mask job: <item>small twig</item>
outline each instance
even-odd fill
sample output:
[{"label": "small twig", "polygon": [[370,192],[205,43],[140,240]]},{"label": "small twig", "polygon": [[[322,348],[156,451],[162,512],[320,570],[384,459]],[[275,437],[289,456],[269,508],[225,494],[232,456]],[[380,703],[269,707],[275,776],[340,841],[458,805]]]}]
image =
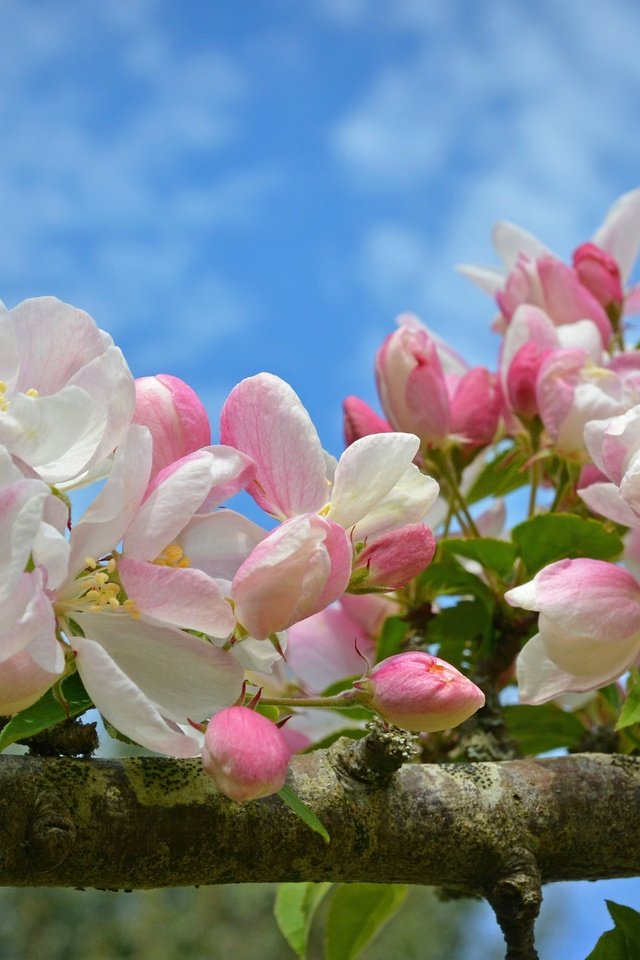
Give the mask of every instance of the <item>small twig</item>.
[{"label": "small twig", "polygon": [[542,898],[540,871],[532,852],[524,848],[515,848],[511,859],[505,866],[505,871],[496,881],[486,895],[487,899],[493,908],[504,936],[507,947],[505,960],[538,960],[539,956],[535,948],[535,938],[534,927],[540,908]]},{"label": "small twig", "polygon": [[360,740],[348,741],[340,740],[332,750],[334,766],[343,779],[347,778],[373,789],[380,789],[387,785],[395,773],[404,763],[412,761],[417,753],[417,739],[415,735],[392,725],[378,717],[374,717],[366,724],[370,734]]}]

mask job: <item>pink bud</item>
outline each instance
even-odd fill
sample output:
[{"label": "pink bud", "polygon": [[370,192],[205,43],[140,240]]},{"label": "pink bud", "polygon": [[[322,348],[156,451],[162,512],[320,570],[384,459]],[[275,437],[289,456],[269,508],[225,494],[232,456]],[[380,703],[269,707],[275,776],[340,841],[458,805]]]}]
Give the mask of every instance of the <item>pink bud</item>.
[{"label": "pink bud", "polygon": [[442,446],[449,433],[450,412],[447,386],[436,342],[426,329],[411,318],[407,318],[397,331],[388,336],[378,352],[376,360],[376,377],[381,403],[392,427],[397,430],[416,434],[425,443],[431,446]]},{"label": "pink bud", "polygon": [[363,550],[359,553],[355,562],[350,583],[350,590],[355,593],[376,590],[390,591],[404,586],[428,566],[434,555],[436,544],[435,537],[429,528],[421,523],[406,525],[368,541]]},{"label": "pink bud", "polygon": [[347,446],[351,445],[356,440],[368,435],[392,431],[390,425],[371,408],[366,402],[355,396],[349,396],[343,401],[344,421],[344,433]]},{"label": "pink bud", "polygon": [[503,397],[498,378],[483,367],[476,367],[468,371],[458,382],[451,399],[451,432],[461,439],[465,446],[474,447],[487,445],[493,441],[503,407]]},{"label": "pink bud", "polygon": [[394,655],[378,663],[367,676],[353,685],[361,692],[361,702],[380,713],[387,720],[405,729],[418,732],[433,732],[451,728],[463,722],[484,705],[485,697],[479,688],[450,664],[425,652],[416,651]]},{"label": "pink bud", "polygon": [[611,306],[621,309],[624,297],[619,267],[612,256],[592,242],[581,244],[574,252],[573,257],[574,268],[580,281],[591,293],[606,310]]},{"label": "pink bud", "polygon": [[253,549],[234,576],[231,593],[238,622],[256,639],[262,639],[322,610],[341,595],[347,587],[351,570],[352,551],[347,535],[341,526],[314,514],[293,517],[275,529]]},{"label": "pink bud", "polygon": [[280,730],[273,722],[262,715],[244,706],[232,706],[221,711],[212,718],[207,726],[202,754],[203,768],[214,780],[220,791],[236,802],[244,802],[276,793],[283,786],[290,757],[290,751]]},{"label": "pink bud", "polygon": [[195,392],[183,381],[173,376],[160,374],[160,375],[135,379],[136,403],[133,422],[146,426],[152,434],[153,444],[152,478],[163,468],[186,455],[210,444],[211,436],[209,420],[205,409]]}]

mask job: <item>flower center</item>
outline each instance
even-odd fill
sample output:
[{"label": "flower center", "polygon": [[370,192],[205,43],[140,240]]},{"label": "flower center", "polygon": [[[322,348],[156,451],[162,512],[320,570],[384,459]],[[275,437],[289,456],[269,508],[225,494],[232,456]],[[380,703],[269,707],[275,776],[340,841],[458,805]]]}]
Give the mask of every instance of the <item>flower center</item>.
[{"label": "flower center", "polygon": [[130,599],[121,600],[122,588],[119,582],[111,578],[117,569],[115,559],[111,558],[105,563],[99,563],[95,558],[87,557],[84,562],[86,571],[65,587],[54,605],[57,616],[65,621],[74,613],[100,613],[106,610],[123,610],[133,618],[138,619],[140,615],[135,602]]},{"label": "flower center", "polygon": [[[0,412],[5,412],[9,409],[10,401],[7,396],[8,390],[8,386],[6,382],[0,379]],[[39,396],[38,390],[34,388],[30,388],[24,392],[25,395],[34,398]]]},{"label": "flower center", "polygon": [[190,566],[191,562],[190,558],[185,555],[181,546],[177,543],[173,543],[164,548],[164,549],[153,562],[157,565],[175,568],[186,568]]}]

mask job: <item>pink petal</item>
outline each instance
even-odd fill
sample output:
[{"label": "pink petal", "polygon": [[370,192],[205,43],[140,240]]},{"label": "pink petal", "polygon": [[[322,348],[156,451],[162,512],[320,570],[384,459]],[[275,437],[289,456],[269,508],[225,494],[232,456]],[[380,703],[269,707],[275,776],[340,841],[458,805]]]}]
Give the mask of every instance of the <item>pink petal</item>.
[{"label": "pink petal", "polygon": [[229,638],[235,626],[235,619],[230,604],[224,598],[216,582],[200,570],[192,568],[170,568],[122,557],[118,565],[122,583],[129,598],[134,601],[140,613],[176,627],[199,631],[216,638]]},{"label": "pink petal", "polygon": [[232,390],[223,407],[220,422],[221,441],[242,451],[257,463],[257,478],[246,488],[263,509],[280,519],[318,510],[325,504],[328,495],[323,452],[316,430],[300,400],[291,387],[278,377],[265,372],[244,380]]}]

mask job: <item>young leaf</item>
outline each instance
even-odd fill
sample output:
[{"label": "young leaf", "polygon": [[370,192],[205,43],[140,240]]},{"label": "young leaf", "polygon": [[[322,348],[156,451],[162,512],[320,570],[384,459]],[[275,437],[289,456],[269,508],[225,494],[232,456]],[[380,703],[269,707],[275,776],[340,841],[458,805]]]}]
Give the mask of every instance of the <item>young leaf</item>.
[{"label": "young leaf", "polygon": [[285,785],[278,791],[278,795],[292,810],[297,817],[313,830],[319,834],[327,844],[330,842],[330,837],[328,832],[324,826],[309,807],[305,804],[289,786]]},{"label": "young leaf", "polygon": [[568,514],[549,514],[536,516],[514,527],[512,534],[512,538],[530,576],[550,563],[567,558],[587,557],[595,559],[608,560],[615,558],[622,552],[623,544],[618,534],[607,530],[603,524],[597,520]]},{"label": "young leaf", "polygon": [[500,497],[526,484],[529,479],[528,471],[524,468],[528,456],[525,452],[516,450],[512,447],[499,454],[496,458],[486,465],[476,479],[466,497],[466,501],[470,505],[489,496]]},{"label": "young leaf", "polygon": [[629,690],[623,704],[618,721],[616,725],[616,730],[622,729],[636,723],[640,723],[640,673],[636,678],[634,683]]},{"label": "young leaf", "polygon": [[443,595],[469,595],[479,598],[491,613],[494,606],[494,598],[490,590],[483,580],[466,570],[451,556],[442,553],[440,558],[434,562],[419,576],[417,580],[421,594],[426,599],[430,600]]},{"label": "young leaf", "polygon": [[283,883],[279,885],[274,908],[275,919],[281,932],[293,950],[301,960],[305,960],[309,932],[315,911],[331,887],[331,883],[306,883]]},{"label": "young leaf", "polygon": [[426,642],[430,645],[439,643],[438,656],[459,668],[462,666],[465,650],[472,646],[477,648],[480,642],[486,635],[491,623],[491,618],[483,602],[476,600],[462,600],[453,606],[444,608],[429,620],[426,633]]},{"label": "young leaf", "polygon": [[377,642],[376,653],[376,662],[387,658],[400,652],[408,631],[407,622],[403,618],[393,616],[386,619],[380,636]]},{"label": "young leaf", "polygon": [[516,550],[513,544],[492,538],[478,538],[471,540],[452,538],[441,541],[441,548],[444,553],[456,556],[462,556],[476,561],[484,568],[495,573],[501,578],[506,578],[511,571],[516,557]]},{"label": "young leaf", "polygon": [[408,885],[388,884],[355,883],[339,885],[331,900],[327,918],[325,944],[325,960],[353,960],[368,943],[376,936],[402,905],[408,891]]},{"label": "young leaf", "polygon": [[637,960],[637,953],[631,953],[627,947],[625,939],[621,931],[614,929],[602,934],[593,950],[589,954],[585,960]]},{"label": "young leaf", "polygon": [[68,718],[77,717],[92,707],[93,703],[86,692],[79,675],[75,673],[63,681],[61,687],[63,696],[68,708],[68,714],[50,689],[34,704],[12,717],[0,733],[0,752],[10,745],[41,732],[62,722]]},{"label": "young leaf", "polygon": [[585,729],[576,716],[551,703],[537,706],[525,705],[515,705],[503,707],[509,734],[518,744],[524,755],[535,755],[550,750],[562,747],[576,747],[585,734]]},{"label": "young leaf", "polygon": [[640,913],[631,907],[614,902],[606,899],[607,908],[615,924],[615,929],[621,931],[624,936],[629,948],[634,948],[637,952],[640,942]]},{"label": "young leaf", "polygon": [[638,956],[638,945],[640,941],[640,913],[630,907],[607,900],[606,904],[615,925],[614,929],[606,932],[599,939],[594,949],[585,960],[635,960]]}]

